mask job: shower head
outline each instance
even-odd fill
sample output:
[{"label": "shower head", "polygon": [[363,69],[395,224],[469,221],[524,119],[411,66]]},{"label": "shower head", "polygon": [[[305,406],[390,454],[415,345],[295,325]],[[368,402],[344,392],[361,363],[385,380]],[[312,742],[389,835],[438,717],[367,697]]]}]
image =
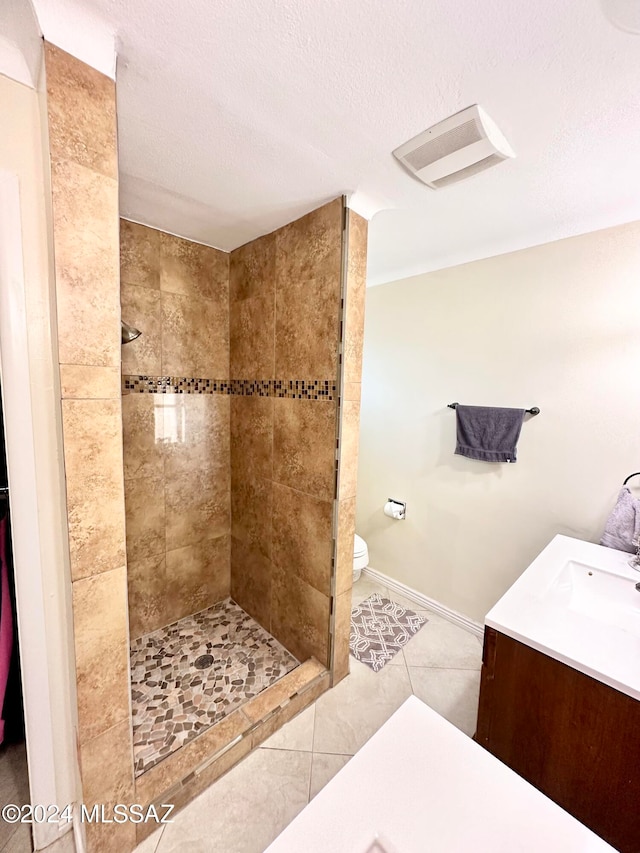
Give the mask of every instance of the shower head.
[{"label": "shower head", "polygon": [[131,326],[125,322],[121,320],[121,341],[123,345],[131,342],[137,338],[142,334],[139,330]]}]

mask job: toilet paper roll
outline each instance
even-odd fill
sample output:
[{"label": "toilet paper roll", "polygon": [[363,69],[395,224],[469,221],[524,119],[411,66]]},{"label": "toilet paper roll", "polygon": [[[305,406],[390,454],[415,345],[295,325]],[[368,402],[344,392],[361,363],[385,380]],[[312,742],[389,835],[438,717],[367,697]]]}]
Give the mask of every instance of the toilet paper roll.
[{"label": "toilet paper roll", "polygon": [[400,521],[403,517],[403,506],[393,501],[388,501],[384,507],[384,514],[389,517]]}]

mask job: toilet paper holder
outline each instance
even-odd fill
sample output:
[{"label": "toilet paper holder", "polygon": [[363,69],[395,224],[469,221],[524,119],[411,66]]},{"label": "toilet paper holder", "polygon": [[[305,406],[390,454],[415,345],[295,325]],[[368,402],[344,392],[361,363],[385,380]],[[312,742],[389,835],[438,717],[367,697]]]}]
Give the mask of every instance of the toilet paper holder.
[{"label": "toilet paper holder", "polygon": [[384,508],[384,514],[396,520],[406,520],[406,503],[389,497]]}]

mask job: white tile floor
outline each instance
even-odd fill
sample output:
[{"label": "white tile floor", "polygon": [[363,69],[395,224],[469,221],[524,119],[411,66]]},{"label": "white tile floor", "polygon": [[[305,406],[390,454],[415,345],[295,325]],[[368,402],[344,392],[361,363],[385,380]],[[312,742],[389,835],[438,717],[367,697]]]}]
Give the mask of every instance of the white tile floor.
[{"label": "white tile floor", "polygon": [[353,589],[354,604],[377,592],[426,615],[429,621],[401,652],[377,674],[351,657],[351,673],[342,682],[275,734],[258,749],[176,815],[174,823],[158,831],[137,848],[136,853],[261,853],[308,802],[348,761],[412,692],[470,736],[474,733],[478,699],[482,647],[480,639],[431,612],[420,610],[410,601],[363,576]]}]

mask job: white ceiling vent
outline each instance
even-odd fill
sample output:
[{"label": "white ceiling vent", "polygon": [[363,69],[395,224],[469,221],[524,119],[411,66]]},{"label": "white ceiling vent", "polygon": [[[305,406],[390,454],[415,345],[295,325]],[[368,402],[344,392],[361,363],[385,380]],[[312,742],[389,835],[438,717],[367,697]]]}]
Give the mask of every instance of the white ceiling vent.
[{"label": "white ceiling vent", "polygon": [[436,124],[393,151],[394,156],[414,175],[434,190],[472,176],[515,155],[507,141],[489,116],[479,106],[474,105]]}]

